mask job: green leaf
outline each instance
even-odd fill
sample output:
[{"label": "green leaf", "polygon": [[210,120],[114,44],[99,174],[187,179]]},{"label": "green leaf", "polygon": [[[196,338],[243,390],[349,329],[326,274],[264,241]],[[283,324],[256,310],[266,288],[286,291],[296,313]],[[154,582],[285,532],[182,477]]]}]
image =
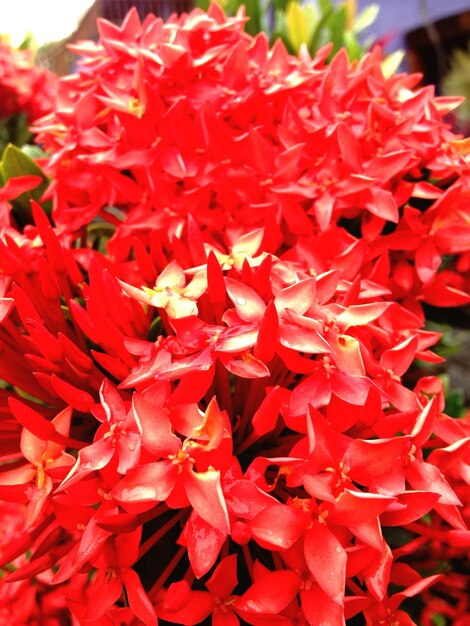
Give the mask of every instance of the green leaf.
[{"label": "green leaf", "polygon": [[333,2],[330,0],[319,0],[319,6],[322,14],[325,15],[326,13],[330,13],[335,10],[333,9],[335,8]]},{"label": "green leaf", "polygon": [[35,40],[33,34],[30,32],[28,32],[25,37],[24,39],[19,46],[20,51],[21,50],[28,50],[36,48]]},{"label": "green leaf", "polygon": [[267,6],[269,7],[271,5],[271,1],[272,1],[274,7],[275,15],[278,13],[282,13],[285,17],[285,11],[286,13],[287,6],[290,0],[272,0],[268,0]]},{"label": "green leaf", "polygon": [[33,175],[45,178],[44,174],[38,165],[26,154],[18,147],[12,144],[9,144],[4,151],[1,164],[1,173],[5,184],[10,178],[21,176]]},{"label": "green leaf", "polygon": [[22,194],[12,202],[13,210],[15,217],[22,224],[27,223],[31,215],[30,201],[33,200],[39,202],[48,185],[48,180],[39,166],[26,154],[19,148],[13,144],[9,144],[4,151],[2,161],[0,165],[0,175],[4,185],[10,179],[15,177],[32,175],[41,177],[43,182],[35,188]]},{"label": "green leaf", "polygon": [[160,335],[165,335],[164,327],[161,321],[161,317],[157,317],[152,320],[148,336],[148,340],[153,342],[157,340]]},{"label": "green leaf", "polygon": [[446,618],[440,614],[434,613],[433,612],[432,619],[433,621],[435,626],[446,626],[447,622]]},{"label": "green leaf", "polygon": [[450,416],[456,418],[463,417],[466,413],[465,398],[463,390],[459,388],[454,388],[456,389],[449,390],[445,398],[445,413]]},{"label": "green leaf", "polygon": [[246,8],[246,15],[250,18],[245,27],[246,32],[254,36],[259,33],[262,29],[261,24],[261,17],[263,13],[259,0],[246,0],[244,4]]},{"label": "green leaf", "polygon": [[336,53],[344,44],[344,34],[346,29],[347,17],[347,11],[346,6],[342,6],[337,12],[330,22],[331,40],[333,43],[333,48],[332,53]]},{"label": "green leaf", "polygon": [[326,27],[333,14],[333,7],[329,11],[323,12],[322,16],[318,22],[314,31],[312,35],[311,41],[309,49],[313,56],[323,44],[323,40],[322,36],[324,33]]},{"label": "green leaf", "polygon": [[0,579],[1,579],[9,573],[12,572],[16,571],[17,568],[12,564],[11,563],[7,563],[9,564],[5,564],[1,569],[0,567]]},{"label": "green leaf", "polygon": [[277,39],[281,39],[285,45],[287,50],[289,54],[294,54],[294,51],[288,39],[286,29],[285,13],[282,11],[275,11],[275,26],[271,33],[269,37],[269,41],[271,46],[274,44]]},{"label": "green leaf", "polygon": [[356,18],[354,21],[352,28],[354,33],[358,33],[364,30],[376,21],[380,8],[379,4],[371,4],[364,8]]},{"label": "green leaf", "polygon": [[29,130],[29,120],[25,114],[20,114],[13,116],[12,120],[11,135],[9,141],[17,146],[22,146],[29,141],[32,136],[31,132]]},{"label": "green leaf", "polygon": [[106,254],[107,248],[106,248],[108,240],[112,237],[116,229],[114,225],[100,219],[90,223],[87,227],[87,242],[92,248],[99,251],[103,254]]},{"label": "green leaf", "polygon": [[344,34],[344,43],[347,50],[349,59],[352,60],[359,60],[364,52],[363,48],[359,43],[355,35],[350,31],[346,31]]},{"label": "green leaf", "polygon": [[37,159],[46,157],[46,154],[42,149],[35,145],[27,144],[25,144],[21,146],[21,151],[25,154],[31,159]]},{"label": "green leaf", "polygon": [[397,71],[403,60],[405,56],[405,51],[400,49],[386,56],[382,62],[382,71],[385,77],[387,78],[393,75]]}]

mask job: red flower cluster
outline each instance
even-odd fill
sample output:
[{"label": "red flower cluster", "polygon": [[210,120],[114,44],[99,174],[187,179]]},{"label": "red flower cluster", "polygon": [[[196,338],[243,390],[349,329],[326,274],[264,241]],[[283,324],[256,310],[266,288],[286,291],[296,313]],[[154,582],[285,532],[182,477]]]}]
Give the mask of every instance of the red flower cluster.
[{"label": "red flower cluster", "polygon": [[[38,605],[51,624],[58,624],[68,609],[73,624],[90,626],[178,624],[340,626],[361,613],[367,624],[415,624],[401,603],[416,595],[427,599],[423,620],[432,620],[431,606],[461,626],[469,611],[464,589],[469,576],[450,569],[455,558],[469,554],[470,423],[446,416],[441,381],[431,375],[411,383],[407,375],[414,360],[441,362],[430,349],[440,336],[426,329],[422,303],[454,307],[468,302],[464,275],[470,248],[470,177],[466,143],[453,136],[441,118],[451,104],[426,89],[413,91],[417,77],[383,75],[379,50],[351,66],[342,52],[326,67],[327,49],[314,59],[290,57],[278,43],[270,51],[263,34],[253,39],[243,32],[243,16],[227,19],[216,5],[165,23],[151,15],[141,24],[132,11],[121,28],[100,22],[101,41],[78,46],[85,57],[77,74],[62,81],[56,111],[36,125],[52,155],[47,166],[53,178],[54,226],[37,204],[32,207],[33,221],[21,232],[10,225],[0,241],[1,293],[0,321],[1,439],[0,497],[11,529],[0,549],[0,565],[6,570],[0,602],[12,624],[38,624]],[[35,609],[19,601],[28,592]]]},{"label": "red flower cluster", "polygon": [[0,39],[0,120],[21,114],[25,116],[28,122],[33,122],[53,110],[56,84],[55,76],[49,72],[35,65],[32,51],[27,49],[15,49],[3,39]]}]

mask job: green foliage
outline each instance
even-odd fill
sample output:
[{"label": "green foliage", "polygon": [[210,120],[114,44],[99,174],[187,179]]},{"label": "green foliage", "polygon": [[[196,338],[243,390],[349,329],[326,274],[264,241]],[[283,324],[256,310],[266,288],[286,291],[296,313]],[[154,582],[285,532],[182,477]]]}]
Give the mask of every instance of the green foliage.
[{"label": "green foliage", "polygon": [[466,414],[465,395],[461,388],[454,388],[451,386],[449,376],[443,373],[440,377],[442,378],[445,398],[445,407],[444,411],[448,416],[459,418]]},{"label": "green foliage", "polygon": [[465,332],[453,327],[447,323],[432,321],[427,321],[426,325],[426,329],[431,331],[440,333],[441,337],[438,344],[432,350],[447,360],[452,357],[458,354],[465,338]]},{"label": "green foliage", "polygon": [[445,617],[439,614],[434,613],[432,617],[435,626],[446,626],[447,622]]},{"label": "green foliage", "polygon": [[27,153],[11,143],[6,148],[3,154],[0,166],[0,172],[3,183],[5,183],[11,178],[30,175],[40,176],[45,179],[41,169]]},{"label": "green foliage", "polygon": [[[10,201],[13,207],[12,211],[18,223],[23,224],[29,222],[31,215],[30,200],[40,201],[48,185],[49,180],[38,165],[33,159],[44,155],[38,147],[25,145],[21,148],[10,143],[5,147],[0,164],[0,185],[4,186],[9,179],[22,176],[38,176],[43,180],[38,186],[31,190],[20,195],[16,198]],[[50,203],[42,203],[43,208],[48,212],[50,211]]]},{"label": "green foliage", "polygon": [[[304,4],[294,0],[221,0],[220,4],[228,15],[235,15],[241,6],[245,6],[245,12],[249,19],[245,30],[253,36],[264,30],[268,36],[271,44],[278,38],[282,39],[289,53],[297,54],[304,44],[312,54],[328,43],[333,43],[330,59],[340,48],[346,48],[350,59],[359,59],[368,47],[361,43],[359,36],[376,18],[379,10],[379,4],[371,4],[356,16],[356,4],[354,0],[345,0],[336,3],[331,0],[320,0]],[[210,0],[196,0],[196,5],[204,9],[208,8]]]},{"label": "green foliage", "polygon": [[0,155],[9,143],[21,146],[28,142],[32,136],[28,128],[28,122],[26,116],[24,114],[20,114],[0,119]]},{"label": "green foliage", "polygon": [[453,96],[458,95],[466,98],[456,111],[457,120],[458,124],[464,128],[470,123],[470,44],[467,50],[456,50],[451,59],[449,72],[444,79],[442,85],[442,91],[445,96]]},{"label": "green foliage", "polygon": [[87,227],[87,240],[92,248],[106,255],[107,247],[107,242],[114,233],[115,229],[114,225],[99,218],[97,218],[90,223]]},{"label": "green foliage", "polygon": [[456,371],[458,379],[462,385],[462,372],[467,370],[464,346],[469,342],[469,331],[440,322],[428,321],[425,327],[430,331],[442,333],[438,343],[433,348],[433,352],[446,359],[445,367],[447,371],[442,371],[442,366],[419,361],[419,368],[431,374],[437,375],[441,378],[444,392],[445,402],[444,412],[448,415],[457,418],[464,416],[467,410],[465,392],[454,380]]}]

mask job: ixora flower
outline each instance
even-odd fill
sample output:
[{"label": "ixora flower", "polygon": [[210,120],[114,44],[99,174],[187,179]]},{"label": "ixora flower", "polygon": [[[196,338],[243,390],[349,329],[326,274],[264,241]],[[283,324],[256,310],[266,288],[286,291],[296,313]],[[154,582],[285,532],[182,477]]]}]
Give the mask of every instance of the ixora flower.
[{"label": "ixora flower", "polygon": [[53,74],[35,65],[33,51],[26,49],[14,49],[4,38],[0,42],[0,91],[2,95],[2,103],[0,109],[0,118],[2,119],[19,114],[25,115],[29,122],[33,122],[43,115],[48,114],[53,107],[56,79]]},{"label": "ixora flower", "polygon": [[[470,609],[461,590],[469,579],[454,563],[470,551],[468,503],[470,443],[469,419],[446,416],[443,386],[438,376],[410,377],[415,359],[433,365],[444,360],[431,350],[441,335],[425,328],[425,304],[455,306],[469,302],[464,273],[470,248],[468,166],[442,116],[453,103],[415,87],[414,76],[383,76],[379,50],[352,65],[342,52],[327,66],[325,49],[315,58],[289,56],[279,43],[270,50],[263,35],[252,38],[243,32],[244,15],[229,19],[216,5],[164,22],[150,15],[141,23],[132,10],[120,28],[101,20],[99,42],[78,45],[83,57],[78,73],[61,82],[56,110],[35,127],[51,152],[48,163],[54,207],[50,218],[35,202],[22,230],[12,222],[6,205],[0,240],[0,496],[2,521],[12,520],[7,542],[0,544],[0,610],[9,610],[18,623],[37,624],[36,604],[50,621],[91,626],[179,624],[279,626],[367,624],[414,624],[405,600],[415,597],[456,620]],[[2,194],[6,204],[35,180],[16,179]]]},{"label": "ixora flower", "polygon": [[[134,237],[146,242],[153,234],[170,252],[191,214],[203,233],[199,263],[203,263],[208,245],[220,256],[220,235],[225,232],[230,250],[226,263],[241,263],[245,250],[279,253],[286,248],[309,247],[316,266],[325,256],[313,253],[319,237],[327,239],[326,258],[336,257],[333,232],[338,223],[352,235],[349,245],[362,241],[351,253],[357,264],[368,262],[369,271],[381,276],[395,299],[461,306],[465,301],[464,286],[452,264],[442,273],[442,259],[464,253],[469,246],[468,207],[468,169],[462,147],[442,119],[459,101],[435,97],[430,87],[413,90],[418,77],[403,75],[384,77],[379,49],[367,55],[359,63],[349,64],[343,50],[329,66],[324,63],[327,49],[314,58],[289,56],[280,42],[270,51],[264,34],[252,38],[243,32],[244,16],[226,18],[215,4],[206,15],[197,11],[165,23],[151,15],[141,24],[135,11],[129,13],[121,28],[100,21],[100,42],[79,44],[73,48],[82,55],[77,73],[61,81],[55,111],[35,124],[38,140],[52,152],[46,167],[52,178],[49,194],[54,204],[54,222],[74,234],[94,219],[105,220],[115,232],[107,252],[116,260],[126,260]],[[181,281],[173,264],[161,277],[152,298],[160,300]],[[174,288],[167,306],[187,304],[186,316],[191,314],[192,295],[176,297]],[[253,241],[236,245],[238,238],[254,232]]]}]

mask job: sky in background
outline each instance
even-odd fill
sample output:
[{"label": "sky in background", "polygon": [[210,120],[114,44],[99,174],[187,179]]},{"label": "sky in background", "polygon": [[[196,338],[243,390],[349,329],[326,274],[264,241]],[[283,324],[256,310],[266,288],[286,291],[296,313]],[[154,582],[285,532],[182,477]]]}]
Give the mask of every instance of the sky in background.
[{"label": "sky in background", "polygon": [[373,2],[381,6],[378,16],[374,23],[364,32],[364,36],[372,36],[372,38],[383,37],[390,40],[386,50],[391,51],[398,48],[403,48],[405,44],[403,36],[407,32],[425,25],[426,21],[434,21],[470,10],[470,0],[356,0],[359,11]]},{"label": "sky in background", "polygon": [[60,40],[73,32],[84,14],[93,3],[93,0],[9,0],[8,9],[3,11],[0,23],[0,34],[8,35],[12,44],[19,45],[27,35],[32,33],[37,44],[41,45],[50,41]]}]

